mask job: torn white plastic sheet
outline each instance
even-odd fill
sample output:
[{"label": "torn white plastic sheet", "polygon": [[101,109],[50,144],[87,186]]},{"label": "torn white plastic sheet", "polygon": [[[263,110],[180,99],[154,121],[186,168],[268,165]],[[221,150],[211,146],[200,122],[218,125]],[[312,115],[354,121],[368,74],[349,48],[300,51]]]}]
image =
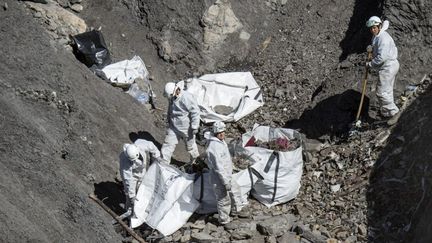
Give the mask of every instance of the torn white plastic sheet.
[{"label": "torn white plastic sheet", "polygon": [[[209,123],[217,121],[234,122],[253,112],[255,110],[264,104],[262,93],[260,88],[250,72],[230,72],[232,73],[209,74],[204,75],[198,78],[194,78],[183,81],[179,81],[184,83],[186,89],[196,97],[201,110],[201,120],[205,123]],[[229,113],[225,114],[217,113],[217,109],[215,110],[218,106],[228,108]]]},{"label": "torn white plastic sheet", "polygon": [[119,86],[127,84],[132,84],[137,78],[141,78],[147,82],[149,82],[148,75],[149,77],[149,73],[142,59],[138,56],[134,56],[132,59],[128,60],[121,61],[107,66],[102,69],[103,70],[98,71],[98,75],[102,76],[102,78],[109,80],[109,82],[119,85]]},{"label": "torn white plastic sheet", "polygon": [[258,173],[262,176],[262,179],[258,179],[253,186],[252,195],[259,201],[269,207],[286,202],[295,198],[299,191],[303,165],[302,154],[302,145],[292,151],[288,151],[284,152],[271,150],[266,148],[251,146],[244,146],[249,142],[252,137],[263,142],[267,142],[275,140],[278,138],[286,138],[290,140],[296,139],[301,141],[300,133],[292,129],[278,128],[271,128],[267,126],[263,126],[255,125],[252,131],[242,135],[242,146],[251,153],[253,158],[256,162],[253,166]]},{"label": "torn white plastic sheet", "polygon": [[187,174],[167,164],[158,162],[154,162],[149,168],[145,175],[141,185],[138,191],[134,208],[135,217],[131,218],[131,227],[134,228],[139,226],[144,223],[157,230],[165,236],[172,234],[184,225],[192,214],[198,208],[199,202],[193,196],[193,185],[195,174]]}]

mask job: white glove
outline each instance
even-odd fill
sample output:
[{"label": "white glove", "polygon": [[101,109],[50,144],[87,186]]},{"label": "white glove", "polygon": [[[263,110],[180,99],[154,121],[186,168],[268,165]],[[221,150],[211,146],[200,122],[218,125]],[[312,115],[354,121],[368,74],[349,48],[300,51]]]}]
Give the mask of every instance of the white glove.
[{"label": "white glove", "polygon": [[372,68],[372,66],[371,62],[366,62],[366,67],[371,68]]},{"label": "white glove", "polygon": [[226,184],[225,187],[227,191],[231,191],[231,184]]}]

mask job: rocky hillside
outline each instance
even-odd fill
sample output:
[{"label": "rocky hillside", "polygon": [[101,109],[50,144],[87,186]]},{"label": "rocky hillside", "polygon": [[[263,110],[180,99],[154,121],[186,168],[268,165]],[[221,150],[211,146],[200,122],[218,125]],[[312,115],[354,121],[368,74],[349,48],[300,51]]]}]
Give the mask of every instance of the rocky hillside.
[{"label": "rocky hillside", "polygon": [[[129,59],[135,55],[142,57],[150,72],[153,86],[157,94],[156,104],[164,110],[166,103],[161,94],[165,82],[208,73],[231,71],[251,71],[263,89],[266,105],[238,123],[229,125],[231,137],[235,137],[255,123],[299,129],[307,138],[302,188],[298,198],[287,204],[268,209],[252,200],[250,215],[236,219],[228,230],[215,225],[212,217],[194,218],[183,228],[170,237],[156,241],[214,240],[248,242],[296,242],[303,231],[302,242],[321,242],[328,239],[332,242],[431,242],[430,214],[426,213],[431,200],[430,184],[430,107],[432,103],[429,88],[431,62],[432,2],[419,0],[414,1],[374,0],[358,1],[326,0],[289,1],[285,0],[239,1],[219,0],[215,1],[93,0],[21,1],[5,0],[0,5],[0,93],[0,139],[1,177],[0,241],[5,242],[120,242],[129,239],[112,227],[110,216],[88,198],[88,193],[94,193],[116,212],[121,213],[120,204],[124,202],[120,184],[115,180],[118,167],[118,156],[123,143],[142,137],[153,140],[158,147],[163,140],[165,112],[147,109],[121,90],[106,83],[95,75],[73,55],[68,36],[92,28],[101,29],[114,61]],[[365,49],[371,36],[363,25],[370,15],[378,15],[390,20],[390,31],[399,49],[401,66],[398,76],[395,95],[400,98],[407,84],[419,85],[418,96],[411,98],[398,124],[392,127],[375,126],[366,122],[358,136],[345,137],[357,109],[359,94],[355,89],[364,72]],[[157,234],[144,228],[138,231],[148,240],[157,238]],[[188,156],[180,149],[175,156],[180,162]],[[368,90],[369,104],[375,104],[373,90]],[[294,218],[297,226],[287,233]]]}]

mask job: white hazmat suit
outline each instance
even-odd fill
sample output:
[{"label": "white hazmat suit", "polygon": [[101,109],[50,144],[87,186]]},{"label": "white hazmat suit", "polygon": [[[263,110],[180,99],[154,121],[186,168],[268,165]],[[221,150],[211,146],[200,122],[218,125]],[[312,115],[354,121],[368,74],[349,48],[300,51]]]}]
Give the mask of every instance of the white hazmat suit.
[{"label": "white hazmat suit", "polygon": [[130,209],[136,196],[139,186],[149,165],[150,161],[150,156],[155,159],[160,157],[160,153],[156,146],[150,141],[142,139],[138,139],[133,143],[137,146],[140,155],[139,158],[134,161],[131,160],[127,157],[126,152],[127,147],[132,144],[125,144],[123,148],[124,150],[120,156],[120,173],[123,183],[124,187],[124,191],[126,195],[126,209]]},{"label": "white hazmat suit", "polygon": [[217,201],[217,206],[219,217],[219,222],[224,225],[230,221],[229,215],[231,210],[231,201],[230,192],[231,188],[232,168],[232,161],[230,153],[227,145],[225,141],[221,140],[216,137],[211,137],[206,151],[207,155],[207,162],[210,172],[210,182],[214,188],[215,194]]},{"label": "white hazmat suit", "polygon": [[167,133],[161,151],[163,159],[170,163],[172,155],[179,140],[181,139],[185,141],[187,150],[190,155],[192,160],[196,159],[199,155],[199,153],[195,139],[195,134],[199,128],[200,118],[200,110],[197,102],[193,95],[185,90],[181,90],[180,95],[171,97],[169,101],[168,114],[167,113],[168,126]]},{"label": "white hazmat suit", "polygon": [[371,68],[379,68],[379,80],[377,87],[376,94],[381,106],[381,114],[386,117],[391,117],[400,111],[394,102],[393,89],[396,75],[399,69],[399,63],[397,59],[398,55],[398,51],[393,39],[386,31],[389,25],[389,21],[384,21],[383,26],[380,31],[377,35],[373,37],[372,43],[373,51],[373,58],[370,63]]}]

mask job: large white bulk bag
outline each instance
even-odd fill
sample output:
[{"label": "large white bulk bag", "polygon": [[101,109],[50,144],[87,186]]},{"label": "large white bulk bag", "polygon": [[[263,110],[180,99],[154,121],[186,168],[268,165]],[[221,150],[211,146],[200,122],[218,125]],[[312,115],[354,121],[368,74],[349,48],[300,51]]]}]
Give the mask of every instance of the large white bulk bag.
[{"label": "large white bulk bag", "polygon": [[170,165],[155,161],[149,168],[145,175],[137,194],[137,201],[135,202],[134,209],[135,216],[131,218],[131,227],[134,228],[139,226],[144,223],[157,230],[165,236],[172,234],[184,225],[192,214],[198,208],[199,202],[193,196],[193,185],[195,174],[190,174],[184,173]]},{"label": "large white bulk bag", "polygon": [[[301,139],[300,133],[292,129],[280,128],[271,128],[267,126],[263,126],[255,125],[252,131],[242,135],[242,144],[245,149],[252,154],[253,159],[256,163],[252,166],[259,172],[263,179],[258,179],[253,186],[252,195],[259,201],[269,207],[286,202],[295,198],[299,191],[303,165]],[[256,146],[247,146],[251,139],[266,142],[274,141],[279,138],[293,140],[297,140],[300,146],[294,150],[284,152]]]},{"label": "large white bulk bag", "polygon": [[[196,98],[201,110],[200,118],[205,123],[209,123],[217,121],[233,122],[238,120],[251,113],[264,104],[262,92],[256,81],[250,72],[232,72],[228,73],[206,74],[198,78],[193,78],[178,82],[180,86],[184,86],[188,92],[192,93]],[[224,114],[218,113],[218,107],[227,107],[230,112]]]}]

